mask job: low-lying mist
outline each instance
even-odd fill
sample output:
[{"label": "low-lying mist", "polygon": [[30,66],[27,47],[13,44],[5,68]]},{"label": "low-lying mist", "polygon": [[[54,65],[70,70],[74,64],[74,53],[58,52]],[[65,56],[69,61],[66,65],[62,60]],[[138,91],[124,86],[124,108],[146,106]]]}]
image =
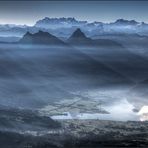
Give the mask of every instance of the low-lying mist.
[{"label": "low-lying mist", "polygon": [[[105,102],[101,104],[111,114],[105,115],[99,115],[99,118],[121,120],[137,120],[137,115],[132,111],[135,107],[138,111],[146,102],[147,104],[147,100],[143,98],[136,101],[136,103],[132,100],[135,86],[147,78],[148,71],[147,66],[147,60],[136,54],[134,54],[124,47],[104,47],[104,46],[97,48],[90,48],[66,46],[52,46],[32,45],[10,44],[0,44],[0,69],[1,67],[0,76],[0,104],[6,106],[17,108],[32,109],[34,110],[43,108],[48,105],[52,105],[56,102],[67,99],[72,100],[79,95],[80,99],[84,100],[97,98],[100,101]],[[83,118],[95,118],[88,115]],[[128,111],[124,109],[127,104]],[[87,97],[84,96],[88,93]],[[140,94],[136,94],[137,97]],[[130,93],[132,89],[132,94]]]}]

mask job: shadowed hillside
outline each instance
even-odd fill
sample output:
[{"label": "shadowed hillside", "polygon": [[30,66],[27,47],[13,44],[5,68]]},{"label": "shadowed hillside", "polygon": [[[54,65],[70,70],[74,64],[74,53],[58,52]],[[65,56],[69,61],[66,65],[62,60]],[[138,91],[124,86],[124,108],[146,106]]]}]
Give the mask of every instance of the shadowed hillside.
[{"label": "shadowed hillside", "polygon": [[19,43],[24,44],[41,44],[48,45],[46,44],[51,45],[58,45],[56,46],[60,45],[64,45],[64,41],[63,43],[61,40],[54,36],[49,33],[41,31],[38,32],[34,34],[30,34],[32,33],[28,32],[21,38],[23,39],[20,39]]}]

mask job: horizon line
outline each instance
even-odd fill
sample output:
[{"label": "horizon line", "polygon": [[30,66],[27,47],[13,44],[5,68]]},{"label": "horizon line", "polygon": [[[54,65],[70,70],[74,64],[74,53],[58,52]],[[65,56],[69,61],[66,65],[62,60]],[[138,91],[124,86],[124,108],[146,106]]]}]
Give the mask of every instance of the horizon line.
[{"label": "horizon line", "polygon": [[132,21],[136,21],[138,23],[143,23],[147,24],[148,22],[142,21],[138,21],[134,19],[126,19],[122,18],[116,19],[113,21],[108,22],[106,21],[99,21],[95,20],[93,21],[85,20],[81,20],[74,17],[49,17],[45,16],[47,17],[41,17],[43,18],[36,20],[33,24],[29,24],[21,23],[23,24],[19,23],[1,23],[0,21],[0,25],[10,25],[25,26],[31,27],[35,26],[35,25],[37,22],[46,18],[53,19],[57,19],[66,18],[64,19],[72,18],[76,20],[77,21],[84,21],[88,23],[89,25],[89,23],[93,23],[97,22],[107,24],[114,23],[118,20]]}]

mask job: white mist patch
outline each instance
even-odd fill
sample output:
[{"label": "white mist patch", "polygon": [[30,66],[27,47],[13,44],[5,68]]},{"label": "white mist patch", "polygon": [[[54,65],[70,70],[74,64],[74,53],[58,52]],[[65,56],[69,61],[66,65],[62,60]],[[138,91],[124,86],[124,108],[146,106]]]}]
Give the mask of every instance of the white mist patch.
[{"label": "white mist patch", "polygon": [[143,106],[138,113],[138,114],[140,117],[140,121],[148,121],[148,106]]},{"label": "white mist patch", "polygon": [[107,106],[103,108],[105,108],[105,110],[109,111],[109,114],[104,114],[94,113],[88,114],[90,113],[78,113],[74,115],[76,116],[74,116],[69,113],[67,113],[67,116],[62,115],[60,116],[52,116],[53,119],[82,119],[80,120],[87,119],[94,119],[107,120],[124,121],[138,121],[139,119],[139,118],[136,113],[132,111],[134,108],[134,106],[129,103],[126,99],[124,99],[119,102],[111,106]]},{"label": "white mist patch", "polygon": [[101,106],[100,101],[95,100],[91,99],[91,100],[89,99],[85,100],[80,98],[74,98],[76,99],[68,100],[64,100],[57,102],[56,103],[52,105],[48,105],[41,109],[39,110],[40,114],[53,117],[53,118],[57,118],[59,119],[63,117],[65,119],[69,118],[67,119],[73,118],[71,119],[83,118],[83,115],[88,114],[90,115],[95,114],[106,114],[110,113],[108,112],[103,108]]},{"label": "white mist patch", "polygon": [[110,113],[110,117],[112,120],[116,120],[123,121],[131,120],[136,121],[134,120],[139,120],[137,115],[134,111],[133,113],[134,106],[131,104],[125,99],[121,100],[120,102],[118,102],[111,106],[108,106],[104,109],[107,109]]},{"label": "white mist patch", "polygon": [[130,120],[131,121],[135,121],[139,120],[139,115],[138,117],[137,113],[133,112],[134,106],[127,101],[126,96],[126,89],[122,89],[122,91],[119,87],[119,89],[115,89],[101,90],[103,89],[83,92],[76,92],[75,95],[76,97],[73,99],[68,99],[62,100],[58,102],[54,105],[48,105],[41,109],[40,112],[41,114],[49,116],[53,118],[54,119],[92,119],[109,120],[122,121],[126,121]]},{"label": "white mist patch", "polygon": [[59,115],[51,116],[52,119],[61,120],[69,119],[73,119],[73,118],[69,112],[66,112],[65,115]]}]

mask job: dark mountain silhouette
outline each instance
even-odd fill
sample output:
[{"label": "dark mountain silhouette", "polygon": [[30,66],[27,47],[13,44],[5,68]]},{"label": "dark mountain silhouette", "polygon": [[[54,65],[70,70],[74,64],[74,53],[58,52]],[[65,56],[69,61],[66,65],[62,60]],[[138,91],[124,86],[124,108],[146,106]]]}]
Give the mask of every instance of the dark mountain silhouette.
[{"label": "dark mountain silhouette", "polygon": [[75,30],[72,35],[71,35],[67,41],[68,43],[74,45],[89,46],[94,46],[92,47],[99,46],[121,46],[120,44],[114,41],[107,39],[92,39],[88,37],[86,37],[86,35],[81,31],[82,30],[78,28],[78,29]]},{"label": "dark mountain silhouette", "polygon": [[78,28],[71,36],[70,39],[78,39],[76,38],[84,39],[88,39],[82,31]]},{"label": "dark mountain silhouette", "polygon": [[[98,46],[121,46],[120,44],[114,41],[107,39],[96,39],[94,40],[88,37],[78,28],[79,29],[76,29],[67,41],[70,45],[83,46],[89,46],[93,47]],[[28,32],[24,35],[22,39],[20,39],[19,43],[24,44],[35,44],[52,45],[60,46],[62,45],[66,45],[66,43],[55,36],[47,32],[40,31],[38,32],[33,34],[29,32]]]},{"label": "dark mountain silhouette", "polygon": [[26,44],[43,44],[58,45],[64,45],[65,43],[53,35],[47,32],[40,31],[38,32],[34,34],[33,34],[29,32],[28,32],[24,35],[22,39],[20,39],[19,43]]},{"label": "dark mountain silhouette", "polygon": [[78,44],[85,45],[92,44],[92,39],[87,37],[86,36],[79,28],[75,30],[72,34],[68,40],[68,43],[73,44],[75,44],[80,45]]}]

